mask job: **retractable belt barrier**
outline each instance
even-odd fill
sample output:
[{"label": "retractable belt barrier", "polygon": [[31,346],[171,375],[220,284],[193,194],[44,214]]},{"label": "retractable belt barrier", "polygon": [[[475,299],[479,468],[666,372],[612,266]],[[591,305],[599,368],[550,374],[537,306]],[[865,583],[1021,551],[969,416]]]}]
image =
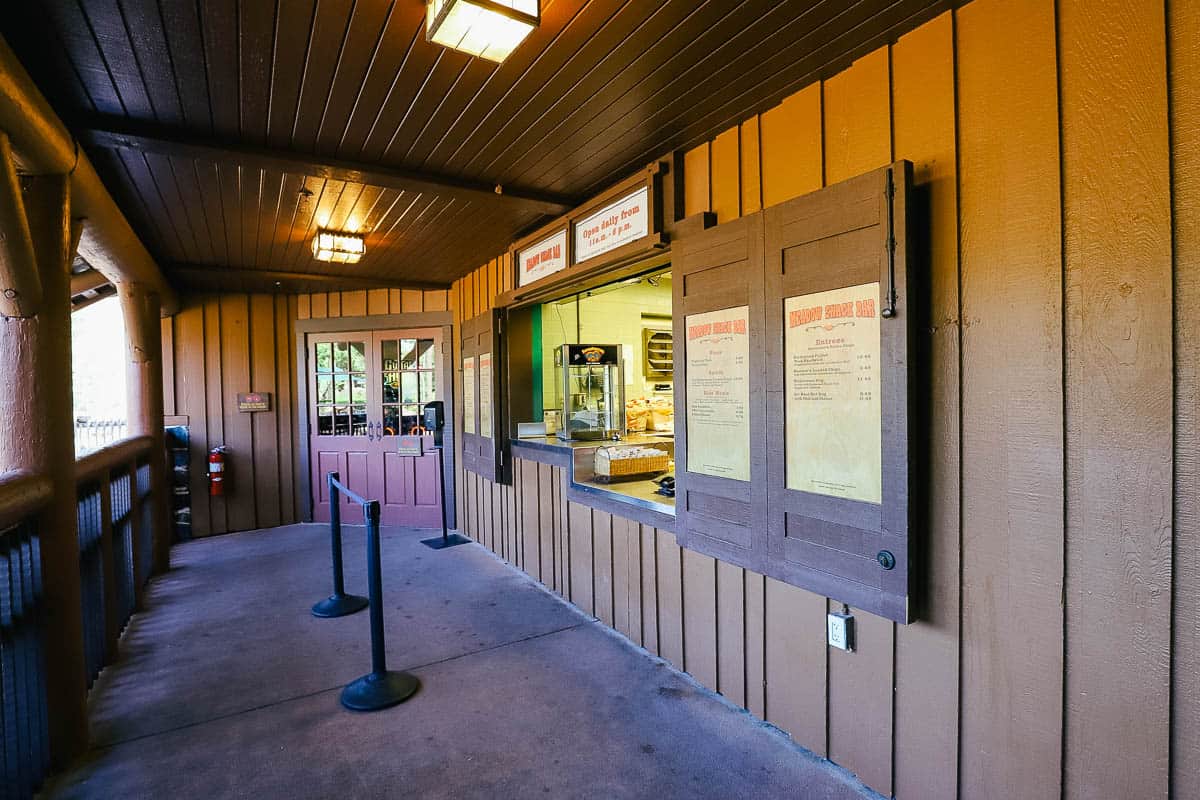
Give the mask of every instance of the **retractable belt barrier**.
[{"label": "retractable belt barrier", "polygon": [[[348,684],[341,694],[341,705],[351,710],[372,712],[404,702],[419,689],[419,680],[411,673],[388,670],[386,664],[381,577],[380,502],[366,500],[341,483],[337,473],[329,473],[332,551],[334,566],[334,595],[313,607],[313,614],[319,616],[340,616],[360,610],[364,604],[369,604],[372,660],[372,671]],[[367,537],[369,600],[345,594],[343,585],[340,525],[340,503],[342,494],[362,505]],[[337,614],[319,614],[317,608],[326,604],[350,609]]]}]

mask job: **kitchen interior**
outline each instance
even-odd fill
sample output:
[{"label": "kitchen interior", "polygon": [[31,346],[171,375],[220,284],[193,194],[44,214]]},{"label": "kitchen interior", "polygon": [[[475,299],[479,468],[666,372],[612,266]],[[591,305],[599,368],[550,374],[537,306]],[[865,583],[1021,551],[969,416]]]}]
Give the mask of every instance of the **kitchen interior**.
[{"label": "kitchen interior", "polygon": [[542,423],[519,426],[519,438],[572,450],[573,480],[578,488],[674,514],[674,423],[672,301],[671,275],[669,266],[540,305],[536,316],[540,335],[534,335],[534,410],[541,409]]}]

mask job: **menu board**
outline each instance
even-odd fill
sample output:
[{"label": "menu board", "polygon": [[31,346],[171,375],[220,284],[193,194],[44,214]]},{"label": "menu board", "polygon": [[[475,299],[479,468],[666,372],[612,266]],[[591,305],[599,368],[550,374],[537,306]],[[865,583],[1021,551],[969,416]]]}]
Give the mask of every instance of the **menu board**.
[{"label": "menu board", "polygon": [[750,481],[750,425],[749,402],[750,367],[749,363],[748,306],[725,309],[686,316],[686,380],[687,472],[745,481]]},{"label": "menu board", "polygon": [[478,356],[479,393],[480,427],[479,435],[491,439],[493,426],[492,417],[492,358],[491,353],[485,353]]},{"label": "menu board", "polygon": [[464,414],[464,434],[475,434],[476,390],[475,376],[476,370],[476,364],[475,357],[466,357],[463,361],[463,392]]},{"label": "menu board", "polygon": [[785,412],[787,485],[790,489],[880,504],[882,495],[880,367],[881,340],[878,312],[879,282],[860,285],[784,299],[785,329]]}]

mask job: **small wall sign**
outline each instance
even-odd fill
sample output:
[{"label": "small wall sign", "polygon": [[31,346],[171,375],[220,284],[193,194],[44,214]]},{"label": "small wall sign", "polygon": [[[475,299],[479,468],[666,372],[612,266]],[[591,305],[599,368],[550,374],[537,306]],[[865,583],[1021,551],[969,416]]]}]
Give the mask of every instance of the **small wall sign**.
[{"label": "small wall sign", "polygon": [[567,233],[565,229],[519,252],[517,256],[518,266],[518,286],[526,286],[567,267]]},{"label": "small wall sign", "polygon": [[271,394],[263,392],[237,393],[237,410],[240,412],[263,412],[271,410]]},{"label": "small wall sign", "polygon": [[592,215],[576,223],[574,229],[574,263],[580,263],[646,236],[649,231],[649,190],[644,186]]},{"label": "small wall sign", "polygon": [[404,435],[397,437],[398,447],[397,451],[398,455],[405,457],[420,457],[424,455],[424,436],[418,435]]}]

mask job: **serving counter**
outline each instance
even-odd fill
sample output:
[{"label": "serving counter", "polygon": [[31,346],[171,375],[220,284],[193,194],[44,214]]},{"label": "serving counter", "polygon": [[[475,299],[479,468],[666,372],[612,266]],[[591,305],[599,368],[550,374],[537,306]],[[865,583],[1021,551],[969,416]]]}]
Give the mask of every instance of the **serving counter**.
[{"label": "serving counter", "polygon": [[512,457],[555,465],[565,469],[567,477],[567,500],[596,508],[664,530],[674,531],[675,498],[657,494],[658,485],[650,478],[606,482],[596,477],[593,467],[596,450],[608,446],[652,446],[674,455],[674,440],[671,434],[630,434],[618,441],[563,441],[554,436],[512,439]]}]

